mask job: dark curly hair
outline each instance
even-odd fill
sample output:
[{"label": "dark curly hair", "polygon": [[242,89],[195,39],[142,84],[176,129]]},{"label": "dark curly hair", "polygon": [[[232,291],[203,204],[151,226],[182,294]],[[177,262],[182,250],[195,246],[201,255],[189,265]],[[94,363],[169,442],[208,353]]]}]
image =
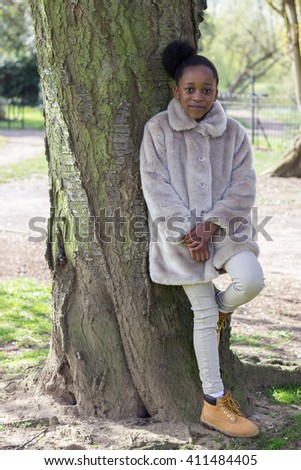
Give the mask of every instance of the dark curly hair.
[{"label": "dark curly hair", "polygon": [[218,85],[219,79],[218,73],[216,67],[210,60],[203,56],[197,54],[197,48],[187,40],[174,40],[167,45],[163,51],[162,58],[163,64],[169,76],[172,78],[178,83],[183,74],[184,68],[191,66],[204,65],[211,69],[217,85]]}]

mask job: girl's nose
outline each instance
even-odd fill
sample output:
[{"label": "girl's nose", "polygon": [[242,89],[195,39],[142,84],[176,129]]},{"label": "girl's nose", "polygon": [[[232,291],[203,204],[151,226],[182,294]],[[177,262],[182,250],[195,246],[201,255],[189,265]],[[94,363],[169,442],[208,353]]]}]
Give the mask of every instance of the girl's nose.
[{"label": "girl's nose", "polygon": [[200,91],[195,91],[194,96],[193,94],[193,99],[196,101],[202,101],[203,97],[202,92]]}]

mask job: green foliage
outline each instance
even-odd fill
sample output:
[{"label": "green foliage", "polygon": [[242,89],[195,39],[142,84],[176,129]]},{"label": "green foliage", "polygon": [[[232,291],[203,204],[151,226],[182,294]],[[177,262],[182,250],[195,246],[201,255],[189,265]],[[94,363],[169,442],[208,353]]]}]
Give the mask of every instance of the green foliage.
[{"label": "green foliage", "polygon": [[1,368],[0,372],[2,376],[7,376],[13,374],[19,373],[25,368],[31,365],[35,365],[39,361],[47,356],[50,338],[51,320],[51,286],[38,283],[28,279],[19,278],[0,282],[0,310],[1,314],[0,343],[2,351],[0,352]]},{"label": "green foliage", "polygon": [[40,80],[37,68],[36,56],[34,55],[29,58],[25,57],[16,61],[5,62],[0,68],[0,95],[7,98],[20,97],[27,101],[26,103],[33,106],[37,104],[39,100],[40,86],[39,87]]},{"label": "green foliage", "polygon": [[1,39],[0,50],[0,95],[9,98],[17,96],[25,98],[28,104],[33,105],[37,104],[39,96],[39,78],[35,50],[34,34],[30,10],[27,0],[3,0],[0,4],[0,35]]},{"label": "green foliage", "polygon": [[2,0],[0,4],[0,35],[1,39],[0,50],[0,66],[2,67],[5,63],[18,61],[23,59],[32,57],[35,52],[34,34],[30,10],[27,0]]},{"label": "green foliage", "polygon": [[[289,72],[291,65],[286,45],[282,37],[283,25],[278,23],[282,20],[276,17],[268,6],[265,0],[243,0],[239,2],[233,2],[229,0],[208,2],[208,8],[205,13],[205,20],[201,25],[202,36],[200,42],[202,53],[210,58],[216,64],[220,77],[220,92],[229,91],[235,82],[242,73],[247,72],[236,92],[243,91],[250,91],[250,76],[264,73],[256,81],[256,92],[275,93],[283,92],[283,86],[292,92],[285,94],[286,99],[290,95],[294,95],[293,78]],[[259,60],[266,55],[263,61]],[[267,68],[273,64],[272,68]]]}]

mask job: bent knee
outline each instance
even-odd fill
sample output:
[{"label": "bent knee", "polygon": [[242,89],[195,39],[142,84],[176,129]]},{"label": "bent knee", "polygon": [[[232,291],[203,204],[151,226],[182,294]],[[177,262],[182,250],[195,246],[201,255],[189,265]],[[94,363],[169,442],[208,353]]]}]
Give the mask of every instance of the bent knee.
[{"label": "bent knee", "polygon": [[262,278],[258,279],[254,279],[250,282],[246,288],[246,293],[252,298],[256,297],[262,291],[264,287],[264,279]]},{"label": "bent knee", "polygon": [[265,287],[263,275],[251,276],[252,275],[248,276],[245,276],[237,281],[235,283],[235,288],[237,292],[246,297],[250,300],[258,295],[263,289]]}]

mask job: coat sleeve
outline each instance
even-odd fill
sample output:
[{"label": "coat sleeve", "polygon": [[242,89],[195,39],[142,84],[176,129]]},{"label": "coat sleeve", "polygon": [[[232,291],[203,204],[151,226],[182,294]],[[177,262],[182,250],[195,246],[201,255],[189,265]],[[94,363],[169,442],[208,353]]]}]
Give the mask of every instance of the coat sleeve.
[{"label": "coat sleeve", "polygon": [[166,240],[173,244],[181,243],[185,235],[190,231],[194,224],[190,214],[190,210],[187,208],[179,195],[171,184],[170,177],[166,160],[166,149],[164,132],[158,123],[151,119],[145,126],[140,152],[140,170],[143,194],[148,208],[151,223],[155,225],[163,234]]},{"label": "coat sleeve", "polygon": [[246,223],[250,215],[256,196],[256,174],[252,166],[252,152],[248,137],[243,128],[239,127],[237,134],[232,163],[232,168],[231,181],[229,186],[224,192],[222,198],[215,203],[211,211],[206,214],[205,219],[215,223],[223,228],[227,230],[231,224],[232,228],[236,223]]}]

